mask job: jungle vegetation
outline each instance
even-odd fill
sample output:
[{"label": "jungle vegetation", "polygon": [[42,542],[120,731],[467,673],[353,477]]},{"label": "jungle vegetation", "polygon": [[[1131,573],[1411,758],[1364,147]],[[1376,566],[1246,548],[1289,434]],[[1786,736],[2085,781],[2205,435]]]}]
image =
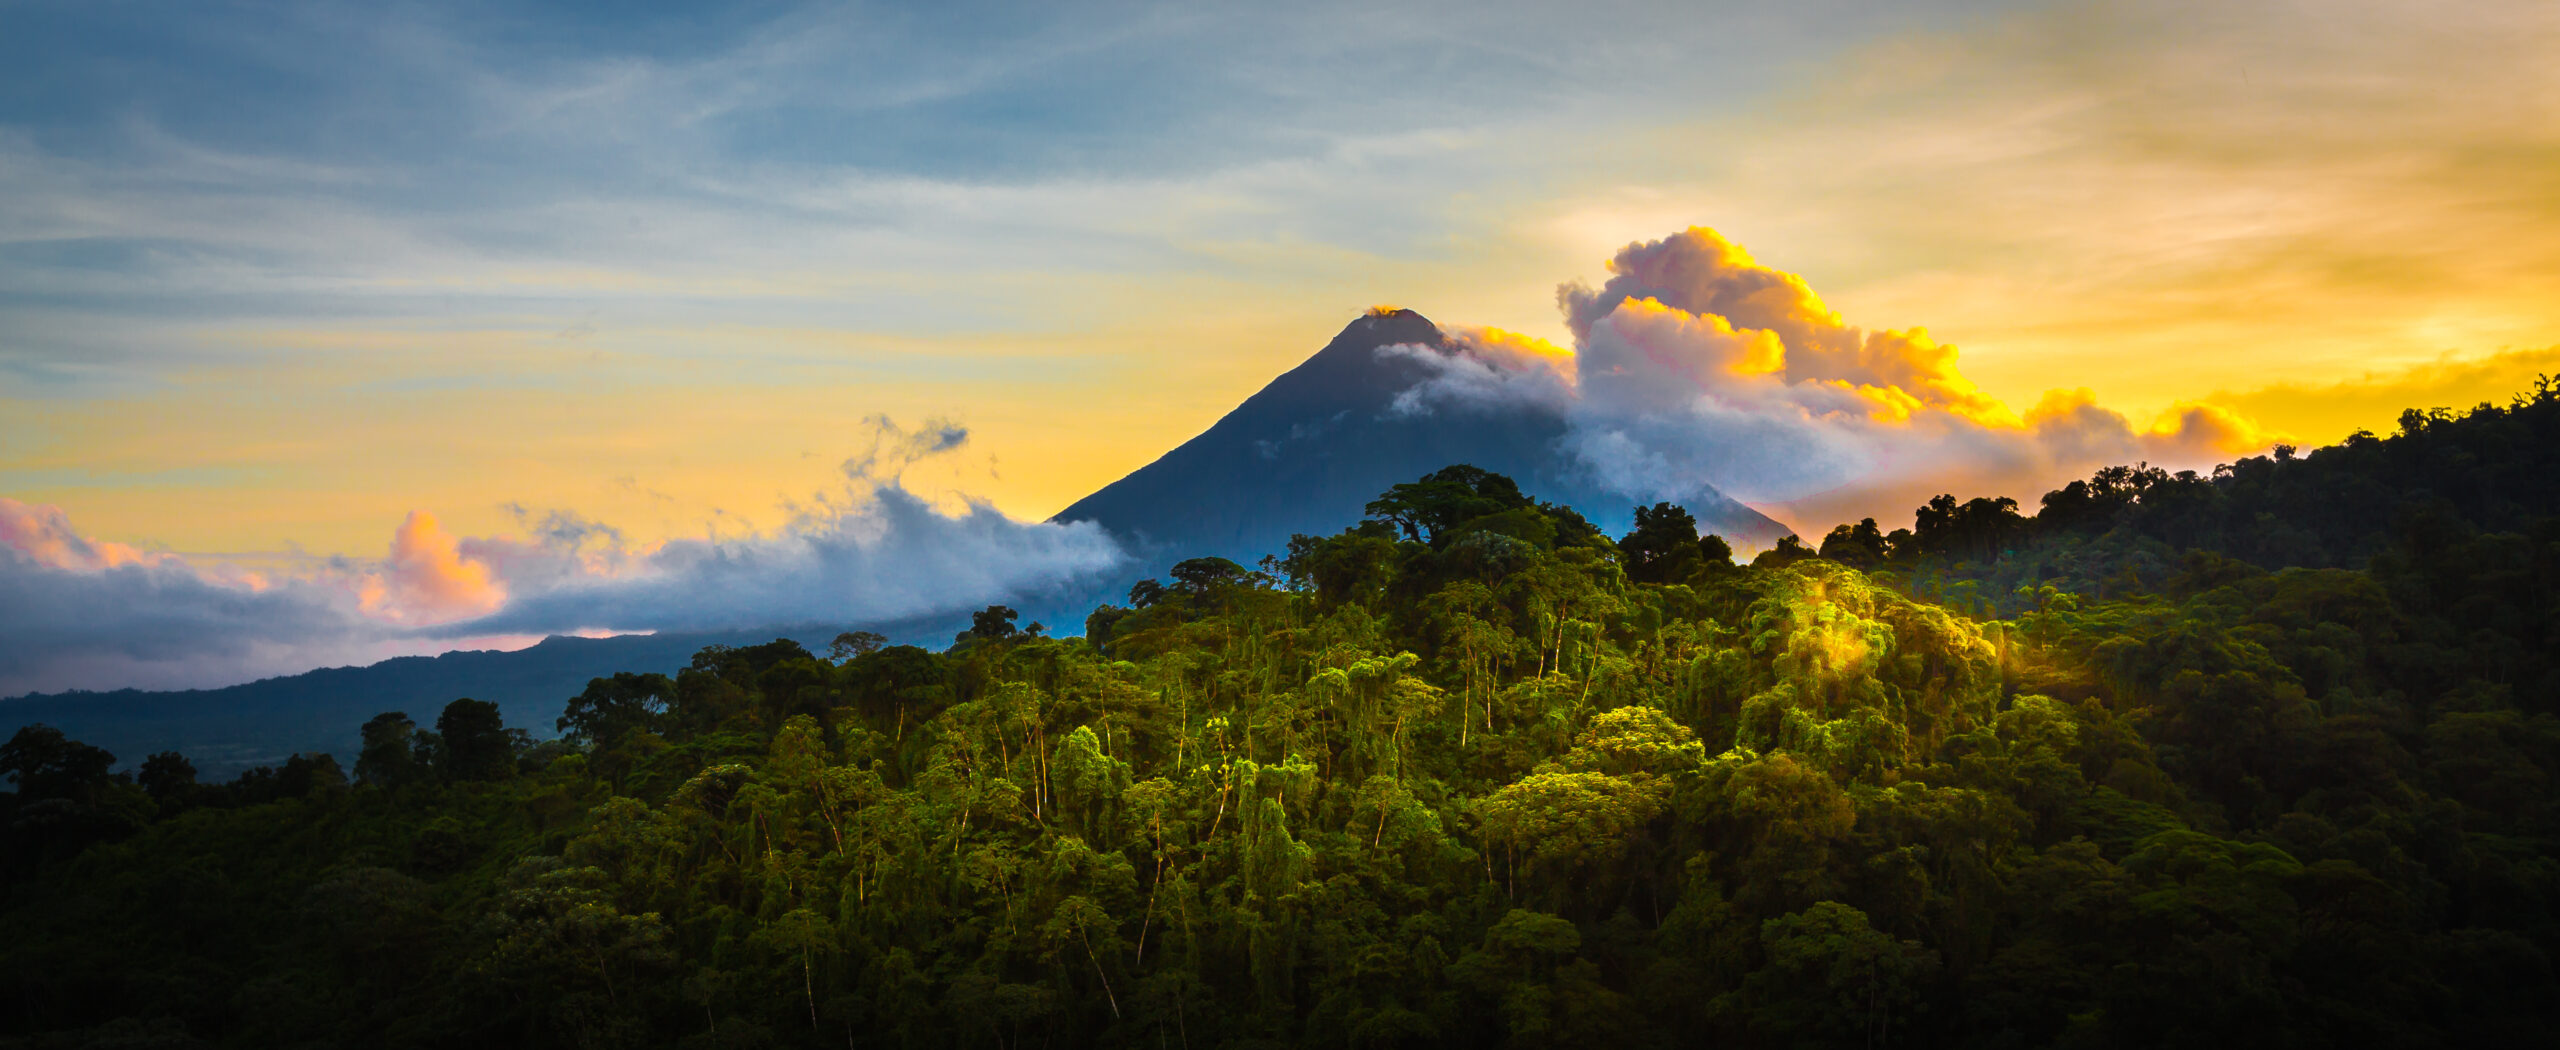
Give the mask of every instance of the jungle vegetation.
[{"label": "jungle vegetation", "polygon": [[1341,533],[1301,537],[1263,566],[1184,560],[1060,638],[994,606],[942,652],[849,632],[823,654],[790,642],[702,649],[681,672],[596,678],[541,740],[477,700],[371,719],[356,756],[311,755],[212,785],[171,752],[119,775],[113,755],[33,726],[1,745],[0,1036],[9,1046],[1182,1046],[2464,1046],[2538,1043],[2560,1017],[2560,396],[2547,381],[2509,405],[2405,416],[2397,434],[2243,460],[2206,476],[2119,466],[2046,495],[2030,515],[2011,500],[1938,498],[1890,532],[1870,520],[1739,564],[1678,505],[1645,507],[1622,538],[1464,465],[1394,487]]}]

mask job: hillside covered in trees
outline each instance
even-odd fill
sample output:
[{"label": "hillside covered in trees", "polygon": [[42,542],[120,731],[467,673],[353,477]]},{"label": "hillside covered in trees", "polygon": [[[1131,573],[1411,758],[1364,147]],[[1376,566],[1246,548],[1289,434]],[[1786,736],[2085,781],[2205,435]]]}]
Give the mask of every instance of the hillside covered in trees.
[{"label": "hillside covered in trees", "polygon": [[681,674],[597,678],[540,741],[477,701],[373,718],[356,756],[307,756],[215,786],[166,753],[120,779],[104,752],[32,727],[3,746],[0,1046],[64,1046],[1813,1046],[2512,1045],[2548,1038],[2560,1016],[2560,598],[2560,393],[2547,382],[2510,405],[2404,417],[2399,434],[2246,460],[2206,476],[2114,467],[2039,502],[1933,500],[1906,529],[1867,522],[1739,564],[1680,507],[1652,506],[1619,538],[1486,472],[1457,466],[1382,493],[1363,520],[1254,569],[1211,557],[1179,562],[1060,638],[993,607],[942,653],[847,634],[826,654],[791,643],[703,649]]}]

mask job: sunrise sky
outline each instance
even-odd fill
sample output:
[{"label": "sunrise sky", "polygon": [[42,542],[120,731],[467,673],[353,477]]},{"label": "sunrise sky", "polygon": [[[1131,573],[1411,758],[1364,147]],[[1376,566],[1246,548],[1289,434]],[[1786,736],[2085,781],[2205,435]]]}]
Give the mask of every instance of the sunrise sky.
[{"label": "sunrise sky", "polygon": [[[665,5],[0,3],[0,498],[0,536],[64,595],[123,565],[189,572],[203,587],[291,591],[383,630],[521,611],[538,574],[507,559],[550,542],[549,580],[666,550],[848,526],[846,461],[890,452],[927,517],[1006,537],[1195,434],[1376,302],[1576,347],[1557,286],[1606,282],[1621,251],[1701,226],[1806,286],[1841,322],[1870,331],[1924,329],[1982,395],[2023,418],[2053,390],[2080,390],[2142,431],[2202,403],[2247,426],[2247,445],[2389,429],[2400,407],[2502,401],[2560,359],[2560,6],[2541,0],[2340,3],[1792,4],[1165,4],[722,5],[714,14]],[[0,689],[206,683],[323,659],[442,645],[370,635],[312,648],[307,624],[198,652],[106,653],[63,666],[0,651]],[[1881,493],[1771,508],[1816,534],[1845,514],[1909,515]],[[2000,475],[2024,499],[2065,479]],[[483,626],[536,632],[578,625],[565,617]],[[915,445],[930,421],[967,438]],[[1081,538],[1036,538],[1089,563]]]}]

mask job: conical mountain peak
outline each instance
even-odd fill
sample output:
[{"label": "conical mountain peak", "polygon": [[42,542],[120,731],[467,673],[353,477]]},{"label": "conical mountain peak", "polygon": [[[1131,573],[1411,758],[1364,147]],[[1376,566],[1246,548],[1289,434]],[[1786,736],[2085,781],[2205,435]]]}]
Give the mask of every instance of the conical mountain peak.
[{"label": "conical mountain peak", "polygon": [[[1238,408],[1221,426],[1242,416],[1277,423],[1282,431],[1312,415],[1328,416],[1344,410],[1373,413],[1385,409],[1395,395],[1430,377],[1429,366],[1410,357],[1379,353],[1380,348],[1397,345],[1428,346],[1446,353],[1455,351],[1443,332],[1419,312],[1403,309],[1381,309],[1353,320],[1323,349],[1278,378]],[[1267,439],[1273,435],[1256,433],[1255,437]]]},{"label": "conical mountain peak", "polygon": [[[1604,527],[1623,528],[1633,497],[1602,491],[1560,447],[1567,421],[1550,409],[1516,404],[1493,411],[1437,414],[1396,412],[1395,398],[1438,373],[1425,355],[1381,352],[1381,348],[1408,344],[1452,355],[1459,350],[1436,325],[1415,310],[1380,307],[1351,322],[1324,348],[1264,387],[1200,435],[1058,513],[1053,521],[1095,521],[1134,546],[1143,559],[1215,554],[1250,563],[1263,554],[1281,552],[1292,533],[1328,533],[1358,520],[1367,502],[1389,487],[1452,464],[1467,463],[1508,475],[1534,496],[1575,506]],[[1747,546],[1771,542],[1786,529],[1739,504],[1719,497],[1691,507],[1703,524]]]}]

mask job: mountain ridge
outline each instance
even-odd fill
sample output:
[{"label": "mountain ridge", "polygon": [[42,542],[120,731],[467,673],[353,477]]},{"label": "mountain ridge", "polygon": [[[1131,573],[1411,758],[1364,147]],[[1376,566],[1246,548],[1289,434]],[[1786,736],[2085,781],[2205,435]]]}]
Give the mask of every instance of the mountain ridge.
[{"label": "mountain ridge", "polygon": [[180,750],[206,774],[217,776],[283,760],[296,752],[329,751],[350,762],[361,721],[380,711],[402,710],[426,723],[450,700],[467,696],[498,703],[509,722],[547,736],[562,707],[591,678],[631,669],[675,670],[703,645],[741,642],[745,635],[624,635],[601,639],[553,636],[520,650],[453,650],[431,656],[401,656],[362,665],[328,667],[207,689],[73,691],[0,698],[0,726],[46,723],[114,752],[119,767],[131,767],[155,751]]}]

